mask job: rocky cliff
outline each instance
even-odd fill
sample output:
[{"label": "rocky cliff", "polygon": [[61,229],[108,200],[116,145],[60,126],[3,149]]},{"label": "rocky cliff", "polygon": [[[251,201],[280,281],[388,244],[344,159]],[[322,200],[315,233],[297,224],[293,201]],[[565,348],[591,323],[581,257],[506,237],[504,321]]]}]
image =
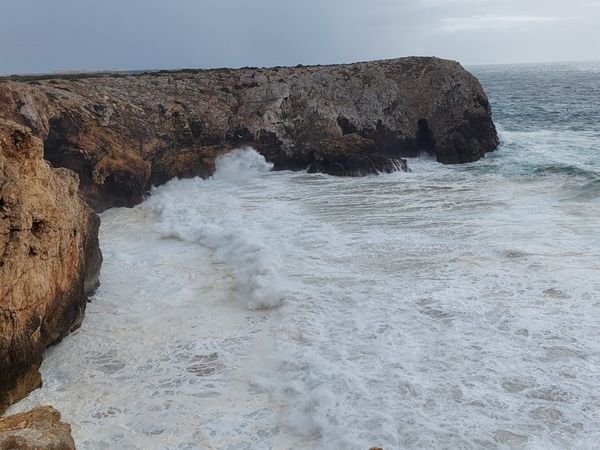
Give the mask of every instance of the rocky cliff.
[{"label": "rocky cliff", "polygon": [[478,81],[456,62],[432,58],[412,58],[328,66],[192,70],[138,74],[106,74],[53,77],[27,77],[0,80],[0,116],[27,126],[44,142],[44,157],[56,167],[66,167],[79,174],[81,193],[96,210],[138,203],[151,185],[162,183],[173,177],[210,176],[216,156],[243,145],[253,146],[279,169],[306,169],[340,175],[355,175],[406,168],[401,158],[427,151],[443,163],[473,162],[497,147],[498,140],[487,98]]},{"label": "rocky cliff", "polygon": [[39,369],[43,350],[79,326],[83,318],[88,294],[97,285],[101,261],[98,239],[99,219],[78,195],[78,175],[64,168],[52,169],[44,159],[44,143],[32,135],[30,130],[18,124],[0,119],[0,414],[10,405],[41,385]]}]

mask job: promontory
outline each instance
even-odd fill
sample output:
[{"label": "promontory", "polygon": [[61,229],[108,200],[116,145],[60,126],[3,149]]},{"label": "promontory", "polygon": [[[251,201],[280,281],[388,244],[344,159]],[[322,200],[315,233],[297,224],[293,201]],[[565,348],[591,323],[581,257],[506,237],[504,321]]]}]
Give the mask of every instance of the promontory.
[{"label": "promontory", "polygon": [[139,202],[148,188],[174,177],[210,176],[216,156],[242,146],[252,146],[278,169],[306,169],[338,175],[358,175],[406,168],[401,158],[429,152],[441,163],[460,163],[476,161],[499,144],[487,98],[478,80],[456,62],[432,57],[409,57],[389,60],[324,66],[165,71],[137,74],[109,73],[7,78],[0,80],[0,116],[28,127],[44,142],[44,157],[55,167],[64,167],[79,173],[81,194],[97,212],[113,206],[130,206]]}]

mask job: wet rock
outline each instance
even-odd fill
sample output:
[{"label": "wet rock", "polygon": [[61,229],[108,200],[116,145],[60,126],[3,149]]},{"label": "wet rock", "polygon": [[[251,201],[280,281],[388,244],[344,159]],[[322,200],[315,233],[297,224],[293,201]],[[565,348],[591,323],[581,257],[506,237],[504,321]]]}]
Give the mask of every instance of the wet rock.
[{"label": "wet rock", "polygon": [[71,428],[69,424],[60,421],[61,417],[60,412],[49,406],[40,406],[28,412],[13,415],[0,418],[0,450],[75,450],[75,444],[71,434]]},{"label": "wet rock", "polygon": [[98,243],[99,218],[85,203],[78,194],[78,176],[65,168],[52,169],[43,158],[43,143],[24,126],[0,119],[0,414],[10,405],[41,385],[41,377],[38,370],[42,360],[42,351],[62,338],[81,324],[86,306],[87,296],[97,285],[102,258]]},{"label": "wet rock", "polygon": [[308,155],[309,162],[308,173],[320,172],[340,176],[361,176],[380,172],[389,173],[400,170],[407,171],[406,159],[386,155],[378,152],[374,141],[364,138],[354,133],[335,139],[321,141]]},{"label": "wet rock", "polygon": [[279,169],[320,171],[336,175],[361,175],[405,168],[402,158],[428,153],[443,163],[459,163],[475,161],[498,146],[498,139],[487,98],[479,82],[456,62],[430,57],[411,57],[342,65],[171,71],[137,74],[107,74],[8,78],[0,79],[0,116],[30,127],[44,142],[44,156],[56,167],[65,167],[79,173],[81,193],[97,212],[112,206],[130,206],[142,201],[146,189],[175,177],[209,176],[213,173],[215,157],[245,144],[255,148]]}]

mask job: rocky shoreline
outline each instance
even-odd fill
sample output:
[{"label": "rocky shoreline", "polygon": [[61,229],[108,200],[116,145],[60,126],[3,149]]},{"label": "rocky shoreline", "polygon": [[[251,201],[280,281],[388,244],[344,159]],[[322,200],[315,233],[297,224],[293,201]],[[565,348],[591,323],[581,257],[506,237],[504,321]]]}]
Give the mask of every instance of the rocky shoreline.
[{"label": "rocky shoreline", "polygon": [[175,177],[211,176],[216,157],[239,147],[252,146],[278,169],[305,170],[349,177],[407,169],[405,158],[427,152],[442,163],[474,162],[497,147],[498,139],[487,98],[478,80],[455,62],[433,58],[410,58],[327,66],[168,71],[137,74],[91,74],[0,78],[0,413],[42,384],[39,372],[43,349],[56,343],[82,323],[88,296],[98,284],[102,256],[98,245],[99,212],[114,206],[132,206],[142,201],[149,188]]},{"label": "rocky shoreline", "polygon": [[441,163],[461,163],[475,161],[498,146],[498,140],[487,98],[478,80],[456,62],[430,57],[409,57],[389,60],[325,66],[166,71],[138,74],[107,74],[8,78],[0,79],[0,116],[28,127],[44,142],[44,157],[55,167],[64,167],[79,173],[81,194],[96,211],[139,203],[150,186],[161,184],[174,177],[211,176],[216,156],[242,146],[252,146],[278,169],[309,170],[338,175],[362,175],[406,168],[403,158],[429,152]]}]

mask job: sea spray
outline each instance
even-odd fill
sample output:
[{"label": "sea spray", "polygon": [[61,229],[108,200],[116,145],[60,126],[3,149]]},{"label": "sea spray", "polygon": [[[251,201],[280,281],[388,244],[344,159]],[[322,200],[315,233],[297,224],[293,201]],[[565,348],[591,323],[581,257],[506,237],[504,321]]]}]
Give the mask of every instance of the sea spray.
[{"label": "sea spray", "polygon": [[250,147],[244,147],[240,149],[235,149],[229,153],[220,156],[215,160],[216,170],[212,178],[215,180],[234,181],[243,180],[262,175],[272,170],[274,164],[265,162],[265,158]]},{"label": "sea spray", "polygon": [[[198,179],[190,180],[172,180],[163,186],[153,189],[152,195],[142,206],[145,210],[152,211],[157,215],[154,229],[162,234],[164,238],[173,237],[186,241],[200,244],[213,250],[213,257],[215,261],[223,264],[232,271],[235,279],[235,286],[240,298],[252,309],[276,307],[282,303],[284,282],[281,275],[281,260],[275,249],[270,247],[265,231],[254,221],[248,220],[238,214],[244,207],[234,193],[220,197],[218,205],[214,205],[215,200],[206,190],[203,182]],[[243,188],[243,183],[252,177],[267,173],[273,168],[254,149],[245,148],[236,150],[217,159],[216,164],[217,169],[211,182],[233,183],[236,188]],[[180,194],[186,192],[185,198]],[[247,213],[252,216],[252,210]]]}]

